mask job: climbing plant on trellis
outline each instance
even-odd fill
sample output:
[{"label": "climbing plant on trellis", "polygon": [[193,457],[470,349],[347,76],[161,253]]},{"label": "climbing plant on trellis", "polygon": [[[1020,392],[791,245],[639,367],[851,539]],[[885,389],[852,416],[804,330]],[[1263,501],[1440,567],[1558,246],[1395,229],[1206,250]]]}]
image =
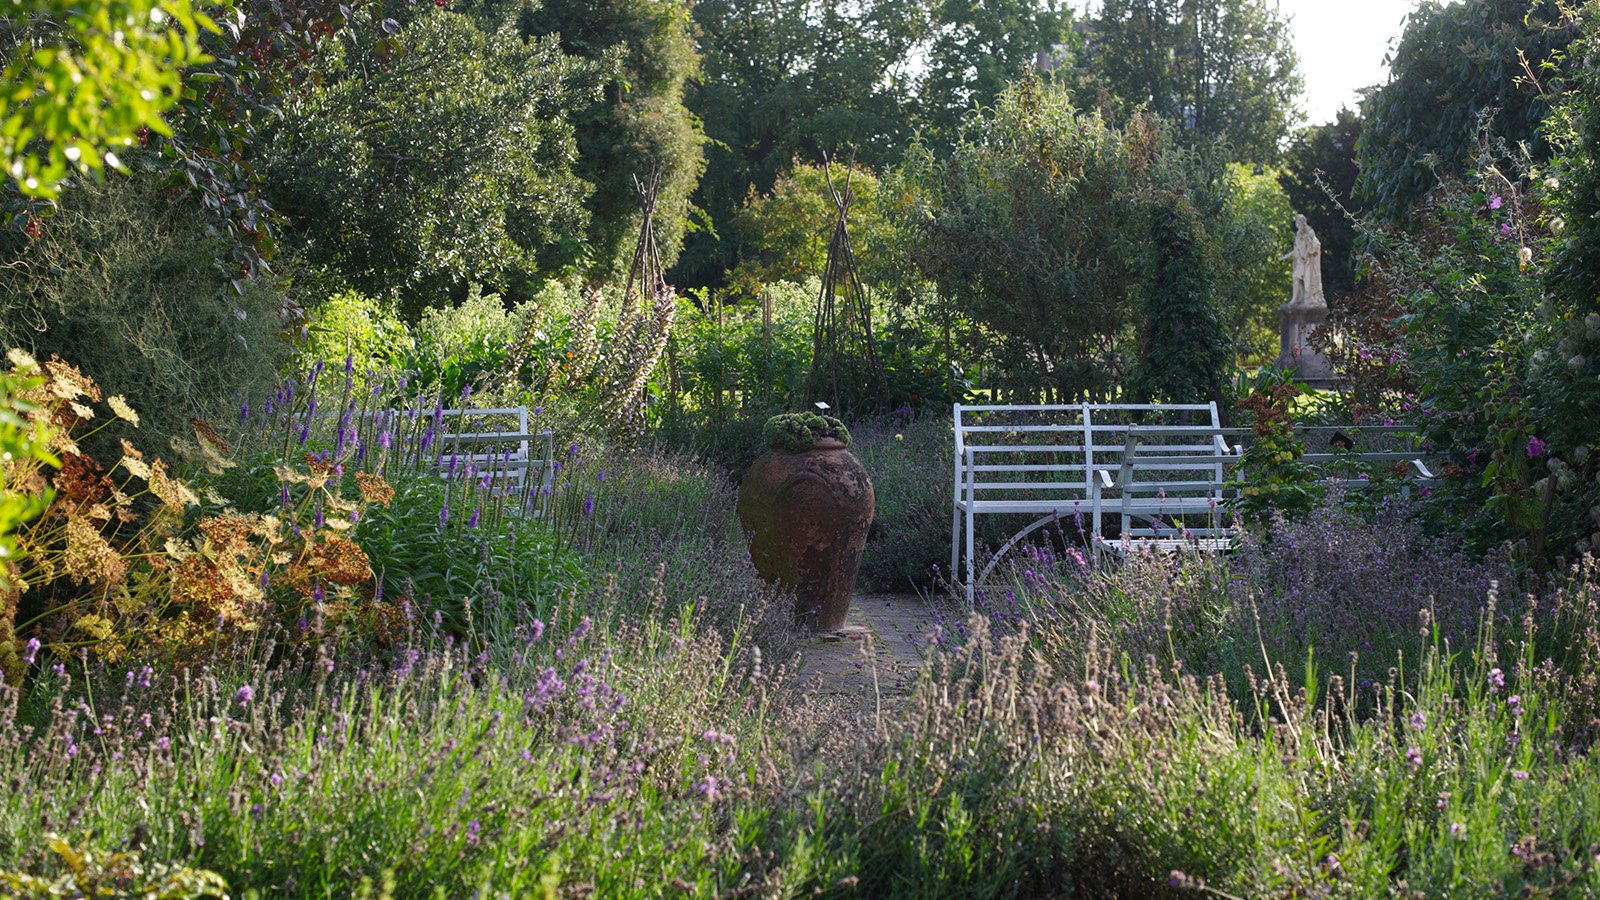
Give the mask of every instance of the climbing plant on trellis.
[{"label": "climbing plant on trellis", "polygon": [[874,341],[869,300],[861,281],[849,235],[848,214],[854,199],[850,184],[855,164],[847,167],[842,186],[837,184],[825,159],[824,170],[836,213],[816,307],[812,364],[807,383],[807,403],[828,402],[837,413],[868,413],[883,409],[887,398],[884,375]]},{"label": "climbing plant on trellis", "polygon": [[[617,436],[631,441],[641,435],[645,421],[647,385],[666,348],[674,322],[677,303],[675,291],[666,281],[655,235],[654,213],[662,179],[658,171],[646,182],[638,183],[642,212],[636,245],[613,328],[606,334],[601,326],[604,291],[592,286],[574,312],[569,355],[553,361],[547,394],[565,393],[588,424],[600,424]],[[529,332],[509,355],[502,377],[513,379],[530,355],[540,321],[535,317],[529,324]]]}]

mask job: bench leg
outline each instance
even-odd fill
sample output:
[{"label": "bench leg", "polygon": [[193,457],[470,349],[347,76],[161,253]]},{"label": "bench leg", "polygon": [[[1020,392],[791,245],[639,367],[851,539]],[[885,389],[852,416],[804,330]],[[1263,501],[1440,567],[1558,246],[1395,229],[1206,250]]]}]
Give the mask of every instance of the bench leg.
[{"label": "bench leg", "polygon": [[965,540],[966,598],[969,606],[974,602],[975,596],[974,538],[974,520],[972,512],[969,508],[966,512],[965,521]]}]

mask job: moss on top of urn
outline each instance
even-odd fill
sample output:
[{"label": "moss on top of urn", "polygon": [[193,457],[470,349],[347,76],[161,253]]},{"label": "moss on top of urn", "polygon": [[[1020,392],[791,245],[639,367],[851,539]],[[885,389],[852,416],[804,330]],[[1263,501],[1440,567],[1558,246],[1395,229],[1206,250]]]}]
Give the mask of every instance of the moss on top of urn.
[{"label": "moss on top of urn", "polygon": [[777,415],[768,420],[763,429],[764,444],[771,449],[795,453],[803,452],[809,449],[819,440],[832,438],[848,446],[851,439],[848,429],[839,419],[814,413],[804,412]]}]

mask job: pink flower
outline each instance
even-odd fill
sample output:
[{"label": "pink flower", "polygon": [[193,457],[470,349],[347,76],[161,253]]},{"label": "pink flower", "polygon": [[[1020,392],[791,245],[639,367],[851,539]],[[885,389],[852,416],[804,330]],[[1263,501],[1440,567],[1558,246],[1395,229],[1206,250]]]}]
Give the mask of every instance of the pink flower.
[{"label": "pink flower", "polygon": [[1495,192],[1488,197],[1488,208],[1492,210],[1497,210],[1501,208],[1502,204],[1502,199],[1500,195]]},{"label": "pink flower", "polygon": [[1536,458],[1544,456],[1548,453],[1548,446],[1546,442],[1536,436],[1529,438],[1526,447],[1526,453],[1529,458]]}]

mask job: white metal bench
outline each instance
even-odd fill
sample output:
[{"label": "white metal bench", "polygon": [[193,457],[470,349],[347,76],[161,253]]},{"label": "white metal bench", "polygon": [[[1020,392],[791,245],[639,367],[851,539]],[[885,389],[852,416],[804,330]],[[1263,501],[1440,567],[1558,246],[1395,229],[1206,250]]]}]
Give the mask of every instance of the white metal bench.
[{"label": "white metal bench", "polygon": [[1412,483],[1427,483],[1437,477],[1427,465],[1424,452],[1414,446],[1401,447],[1396,444],[1412,444],[1418,435],[1413,425],[1366,425],[1332,426],[1298,426],[1294,433],[1306,451],[1298,461],[1312,468],[1326,481],[1348,491],[1367,490],[1374,483],[1364,469],[1376,465],[1390,465],[1399,468],[1403,477],[1402,496],[1409,496]]},{"label": "white metal bench", "polygon": [[[1245,428],[1223,428],[1215,404],[956,405],[954,409],[954,462],[950,578],[961,576],[969,602],[1006,553],[1035,531],[1062,518],[1076,518],[1099,556],[1125,557],[1129,550],[1221,552],[1230,548],[1238,532],[1226,507],[1231,473],[1253,431]],[[1411,483],[1434,479],[1419,449],[1411,445],[1416,430],[1406,425],[1381,426],[1304,426],[1295,431],[1306,451],[1299,461],[1344,490],[1362,491],[1374,484],[1365,471],[1373,465],[1399,465],[1406,468],[1402,494],[1409,493]],[[985,514],[1037,516],[1003,543],[980,573],[976,566],[975,518]],[[1118,524],[1115,540],[1107,534],[1110,519]]]},{"label": "white metal bench", "polygon": [[[1227,429],[1214,424],[1207,426],[1122,425],[1123,444],[1118,461],[1096,469],[1091,489],[1092,522],[1090,536],[1097,554],[1122,558],[1135,549],[1162,551],[1223,552],[1230,548],[1239,530],[1226,506],[1230,470],[1239,460],[1238,450],[1226,442]],[[1115,514],[1120,525],[1115,541],[1105,536],[1105,517]]]},{"label": "white metal bench", "polygon": [[444,409],[433,412],[438,428],[431,451],[433,461],[440,471],[452,474],[470,470],[476,478],[487,478],[492,488],[510,496],[525,498],[531,494],[544,494],[544,489],[554,485],[553,433],[547,430],[532,432],[529,427],[529,410],[524,406],[512,407]]},{"label": "white metal bench", "polygon": [[[1199,511],[1198,498],[1209,512],[1220,498],[1223,468],[1231,457],[1215,404],[1171,404],[955,405],[951,564],[951,578],[962,572],[968,601],[1005,554],[1033,532],[1061,518],[1091,517],[1093,533],[1098,536],[1110,502],[1126,527],[1162,514],[1164,497],[1169,495],[1186,516]],[[975,520],[979,515],[1036,515],[999,548],[980,575],[975,568]],[[1173,542],[1172,535],[1127,533],[1130,539]],[[1204,482],[1204,496],[1195,497],[1189,482]],[[1156,477],[1163,473],[1189,473],[1182,479]],[[1166,456],[1166,470],[1152,465],[1158,456]],[[1131,447],[1134,460],[1123,468]]]}]

